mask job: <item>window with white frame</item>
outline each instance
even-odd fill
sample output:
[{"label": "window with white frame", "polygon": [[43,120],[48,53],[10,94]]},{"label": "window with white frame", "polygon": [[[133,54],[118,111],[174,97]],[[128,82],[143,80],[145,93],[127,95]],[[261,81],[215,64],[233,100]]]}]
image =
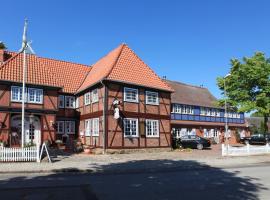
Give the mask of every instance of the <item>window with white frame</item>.
[{"label": "window with white frame", "polygon": [[17,101],[21,102],[22,100],[22,87],[16,86],[11,86],[11,100],[13,101]]},{"label": "window with white frame", "polygon": [[99,99],[98,94],[98,89],[95,89],[91,92],[92,96],[91,94],[92,98],[92,103],[98,102]]},{"label": "window with white frame", "polygon": [[127,137],[138,137],[138,119],[132,118],[125,118],[124,121],[124,136]]},{"label": "window with white frame", "polygon": [[173,113],[186,114],[194,114],[194,108],[193,106],[185,105],[174,104],[173,107]]},{"label": "window with white frame", "polygon": [[211,114],[209,115],[213,116],[216,116],[216,110],[212,108],[213,109],[210,109]]},{"label": "window with white frame", "polygon": [[79,108],[79,97],[76,97],[75,104],[75,108]]},{"label": "window with white frame", "polygon": [[32,88],[28,88],[28,102],[31,103],[39,103],[39,104],[43,103],[43,90],[41,89]]},{"label": "window with white frame", "polygon": [[124,101],[133,102],[138,102],[138,89],[130,88],[125,87],[124,90]]},{"label": "window with white frame", "polygon": [[[25,102],[31,103],[35,103],[42,104],[43,102],[43,91],[42,89],[32,88],[25,88]],[[22,87],[18,86],[11,86],[11,101],[20,102],[22,101]]]},{"label": "window with white frame", "polygon": [[89,105],[91,101],[90,96],[91,98],[91,94],[92,93],[88,92],[84,94],[84,105]]},{"label": "window with white frame", "polygon": [[99,118],[95,118],[91,119],[85,120],[85,136],[99,136]]},{"label": "window with white frame", "polygon": [[220,112],[217,108],[216,113],[216,117],[220,117]]},{"label": "window with white frame", "polygon": [[68,108],[75,108],[75,97],[71,96],[65,96],[65,107]]},{"label": "window with white frame", "polygon": [[159,105],[159,101],[158,92],[156,92],[146,91],[146,104]]},{"label": "window with white frame", "polygon": [[64,132],[65,127],[64,124],[65,124],[64,121],[58,121],[56,122],[57,126],[57,133],[59,134],[63,134]]},{"label": "window with white frame", "polygon": [[159,121],[157,120],[151,120],[147,119],[146,122],[146,136],[149,137],[159,137]]},{"label": "window with white frame", "polygon": [[95,136],[99,136],[99,118],[96,118],[92,119],[92,135]]},{"label": "window with white frame", "polygon": [[86,120],[85,121],[85,136],[91,136],[92,126],[92,120],[90,119]]},{"label": "window with white frame", "polygon": [[65,96],[63,95],[59,95],[59,108],[64,108],[65,106]]},{"label": "window with white frame", "polygon": [[75,134],[75,121],[65,121],[65,133],[70,134]]},{"label": "window with white frame", "polygon": [[200,115],[206,115],[206,109],[203,107],[201,107],[200,110]]}]

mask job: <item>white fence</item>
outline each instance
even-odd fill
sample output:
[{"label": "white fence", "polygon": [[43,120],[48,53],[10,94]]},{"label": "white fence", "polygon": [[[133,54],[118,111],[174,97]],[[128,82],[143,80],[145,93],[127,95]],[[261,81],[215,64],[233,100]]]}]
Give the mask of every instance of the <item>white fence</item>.
[{"label": "white fence", "polygon": [[0,147],[0,161],[3,162],[24,162],[33,161],[40,162],[39,154],[40,148],[38,144],[37,146],[21,148],[14,148]]},{"label": "white fence", "polygon": [[256,146],[248,144],[245,146],[238,147],[222,144],[222,156],[243,156],[252,155],[269,154],[270,152],[270,148],[269,144],[267,144],[263,146]]}]

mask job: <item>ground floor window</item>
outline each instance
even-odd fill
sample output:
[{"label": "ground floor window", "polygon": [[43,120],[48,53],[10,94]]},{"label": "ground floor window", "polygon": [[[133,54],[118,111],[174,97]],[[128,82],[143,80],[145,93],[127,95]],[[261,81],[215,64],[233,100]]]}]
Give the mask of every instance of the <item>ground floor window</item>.
[{"label": "ground floor window", "polygon": [[138,119],[134,118],[125,118],[123,122],[124,122],[124,136],[127,137],[138,137]]},{"label": "ground floor window", "polygon": [[75,134],[75,121],[58,121],[56,122],[57,126],[57,133],[60,134]]},{"label": "ground floor window", "polygon": [[180,138],[187,135],[196,135],[196,129],[194,128],[173,128],[172,130],[173,132],[173,136],[177,138]]},{"label": "ground floor window", "polygon": [[99,136],[99,118],[95,118],[91,119],[85,120],[85,136]]},{"label": "ground floor window", "polygon": [[204,137],[209,138],[218,138],[220,135],[220,131],[217,130],[219,129],[204,129]]},{"label": "ground floor window", "polygon": [[159,137],[159,121],[157,120],[151,120],[147,119],[146,122],[146,136],[149,137]]}]

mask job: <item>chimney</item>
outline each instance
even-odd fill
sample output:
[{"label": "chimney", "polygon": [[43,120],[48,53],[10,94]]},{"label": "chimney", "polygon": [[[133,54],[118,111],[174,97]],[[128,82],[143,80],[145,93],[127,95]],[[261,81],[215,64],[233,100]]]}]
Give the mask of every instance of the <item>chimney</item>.
[{"label": "chimney", "polygon": [[168,78],[166,76],[162,76],[162,79],[165,80]]},{"label": "chimney", "polygon": [[0,66],[5,60],[5,53],[4,49],[0,49]]}]

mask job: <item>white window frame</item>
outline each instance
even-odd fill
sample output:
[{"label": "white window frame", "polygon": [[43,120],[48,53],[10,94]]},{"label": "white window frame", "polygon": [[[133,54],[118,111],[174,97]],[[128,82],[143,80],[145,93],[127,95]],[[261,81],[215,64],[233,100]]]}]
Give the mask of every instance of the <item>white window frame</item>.
[{"label": "white window frame", "polygon": [[[32,103],[41,104],[43,103],[43,89],[33,88],[28,88],[27,97],[28,95],[28,103]],[[34,93],[33,96],[34,94],[34,100],[31,100],[30,90],[31,91],[35,92]],[[40,97],[40,101],[37,100],[38,96],[40,96],[39,99]],[[40,92],[40,94],[37,93]]]},{"label": "white window frame", "polygon": [[92,136],[99,136],[99,118],[93,118],[92,121]]},{"label": "white window frame", "polygon": [[92,128],[92,120],[91,119],[87,119],[86,121],[85,119],[85,136],[91,136]]},{"label": "white window frame", "polygon": [[[11,86],[11,101],[14,102],[22,102],[22,87],[18,86]],[[17,94],[16,93],[17,98],[13,98],[14,93],[15,94],[15,90]],[[26,91],[25,93],[27,93]]]},{"label": "white window frame", "polygon": [[99,89],[94,89],[91,93],[91,99],[92,103],[95,103],[99,101],[98,90]]},{"label": "white window frame", "polygon": [[[146,122],[146,137],[159,137],[159,120],[146,119],[145,124]],[[157,131],[155,135],[154,132],[154,123],[156,123],[156,131]],[[150,124],[150,133],[148,129],[148,127],[149,129],[148,124]]]},{"label": "white window frame", "polygon": [[84,105],[89,105],[91,102],[91,92],[88,92],[84,94]]},{"label": "white window frame", "polygon": [[[57,127],[57,134],[64,134],[65,132],[65,122],[63,121],[56,121]],[[60,124],[62,127],[62,131],[59,131]]]},{"label": "white window frame", "polygon": [[[75,134],[75,121],[65,121],[65,133],[68,134]],[[67,129],[71,130],[69,131],[67,131]],[[68,125],[70,127],[67,128]]]},{"label": "white window frame", "polygon": [[[65,96],[65,108],[75,108],[75,97],[73,96]],[[67,105],[67,102],[69,102],[69,105]]]},{"label": "white window frame", "polygon": [[[123,119],[124,125],[124,137],[128,137],[126,138],[131,137],[138,137],[138,119],[136,118],[125,118]],[[136,135],[132,135],[132,128],[130,128],[130,132],[127,136],[126,127],[128,121],[129,123],[133,121],[134,122],[135,120],[136,126]]]},{"label": "white window frame", "polygon": [[[132,88],[124,87],[124,101],[129,102],[133,102],[138,103],[138,89]],[[136,92],[135,99],[128,99],[127,92],[131,92],[130,91],[134,92],[135,91]]]},{"label": "white window frame", "polygon": [[[157,92],[150,91],[146,91],[146,104],[155,105],[159,105],[159,93]],[[153,96],[150,95],[154,95],[155,96],[153,99]],[[155,98],[156,101],[153,101],[154,99]]]},{"label": "white window frame", "polygon": [[178,113],[181,114],[182,113],[182,109],[181,105],[177,104],[173,104],[173,108],[172,112],[174,113]]},{"label": "white window frame", "polygon": [[76,97],[75,102],[75,108],[79,108],[79,97]]}]

